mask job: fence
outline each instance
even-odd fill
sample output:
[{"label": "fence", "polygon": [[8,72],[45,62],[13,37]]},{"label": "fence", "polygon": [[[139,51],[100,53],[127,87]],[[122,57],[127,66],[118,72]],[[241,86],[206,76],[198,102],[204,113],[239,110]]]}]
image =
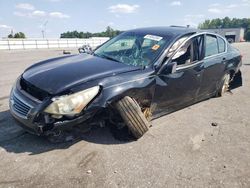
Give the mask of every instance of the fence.
[{"label": "fence", "polygon": [[60,48],[77,48],[87,44],[94,48],[100,45],[108,40],[110,38],[104,37],[92,37],[94,38],[84,39],[4,39],[0,40],[0,50],[9,50],[28,49],[41,49]]}]

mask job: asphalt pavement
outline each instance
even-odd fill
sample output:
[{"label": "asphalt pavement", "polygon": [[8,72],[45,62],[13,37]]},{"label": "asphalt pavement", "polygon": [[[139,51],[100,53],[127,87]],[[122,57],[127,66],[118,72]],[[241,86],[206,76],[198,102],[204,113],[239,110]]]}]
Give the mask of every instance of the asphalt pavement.
[{"label": "asphalt pavement", "polygon": [[250,43],[233,44],[239,48],[243,56],[243,64],[242,69],[244,86],[233,91],[220,98],[214,98],[199,103],[160,118],[153,121],[153,126],[142,138],[137,141],[126,142],[115,139],[108,128],[97,128],[82,135],[82,139],[71,142],[56,144],[49,143],[47,139],[28,134],[16,125],[9,113],[8,100],[10,89],[16,78],[29,66],[41,60],[62,55],[62,49],[15,51],[0,51],[0,183],[0,187],[133,187],[224,187],[228,188],[245,187],[250,188],[250,54]]}]

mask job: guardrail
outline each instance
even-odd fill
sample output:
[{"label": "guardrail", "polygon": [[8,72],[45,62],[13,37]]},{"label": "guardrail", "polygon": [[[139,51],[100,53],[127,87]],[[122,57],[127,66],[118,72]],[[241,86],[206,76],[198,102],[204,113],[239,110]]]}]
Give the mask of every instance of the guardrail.
[{"label": "guardrail", "polygon": [[108,40],[110,39],[107,37],[93,37],[95,38],[81,39],[32,39],[4,39],[0,40],[0,50],[16,50],[35,49],[41,49],[60,48],[77,48],[87,44],[94,48],[102,44]]}]

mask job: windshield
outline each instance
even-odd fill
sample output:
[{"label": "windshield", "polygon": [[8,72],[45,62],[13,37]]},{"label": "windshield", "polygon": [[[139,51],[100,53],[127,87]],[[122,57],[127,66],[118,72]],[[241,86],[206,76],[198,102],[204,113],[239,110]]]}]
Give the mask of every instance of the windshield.
[{"label": "windshield", "polygon": [[166,41],[163,37],[159,36],[146,34],[146,35],[141,34],[137,33],[133,33],[129,32],[131,33],[125,33],[118,36],[112,39],[103,45],[94,52],[94,55],[114,61],[130,65],[137,66],[146,66],[152,63],[157,58],[160,53],[164,48],[166,43]]}]

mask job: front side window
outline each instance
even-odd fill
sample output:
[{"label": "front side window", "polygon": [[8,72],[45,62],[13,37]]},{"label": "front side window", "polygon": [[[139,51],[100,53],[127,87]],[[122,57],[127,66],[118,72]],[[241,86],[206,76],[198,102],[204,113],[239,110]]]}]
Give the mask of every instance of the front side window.
[{"label": "front side window", "polygon": [[225,42],[221,37],[218,37],[218,43],[219,49],[219,53],[221,53],[225,52],[225,45],[226,47]]},{"label": "front side window", "polygon": [[205,41],[206,45],[205,52],[205,57],[207,57],[218,54],[219,53],[218,48],[217,37],[212,35],[206,35],[206,43]]},{"label": "front side window", "polygon": [[184,36],[186,37],[183,37],[177,40],[171,47],[168,52],[167,57],[170,57],[177,49],[188,37],[189,36]]},{"label": "front side window", "polygon": [[178,66],[188,65],[196,62],[202,59],[203,58],[202,56],[204,40],[204,36],[202,35],[201,35],[191,39],[184,44],[174,56],[171,60],[176,62]]},{"label": "front side window", "polygon": [[154,61],[164,49],[167,43],[167,39],[161,36],[152,35],[148,34],[135,33],[129,32],[130,33],[125,33],[118,36],[112,39],[97,49],[94,53],[94,55],[122,63],[135,66],[146,66],[154,62]]}]

